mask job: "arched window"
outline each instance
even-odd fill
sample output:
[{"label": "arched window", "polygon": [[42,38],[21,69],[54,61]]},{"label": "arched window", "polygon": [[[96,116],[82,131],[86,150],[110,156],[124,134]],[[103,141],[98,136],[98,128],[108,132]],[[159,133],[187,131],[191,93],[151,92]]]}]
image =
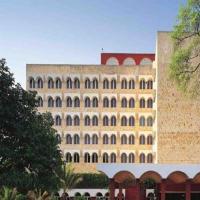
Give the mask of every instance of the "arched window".
[{"label": "arched window", "polygon": [[140,126],[145,126],[145,117],[143,116],[141,116],[139,122]]},{"label": "arched window", "polygon": [[147,119],[147,126],[153,126],[153,119],[150,115]]},{"label": "arched window", "polygon": [[93,153],[92,156],[92,163],[98,163],[98,157],[97,153]]},{"label": "arched window", "polygon": [[107,65],[119,65],[119,62],[117,58],[115,57],[111,57],[107,59],[106,64]]},{"label": "arched window", "polygon": [[55,118],[55,125],[57,126],[61,126],[61,118],[58,114]]},{"label": "arched window", "polygon": [[104,79],[103,84],[103,89],[109,89],[109,83],[108,79]]},{"label": "arched window", "polygon": [[85,116],[85,121],[84,119],[85,123],[85,126],[90,126],[90,117],[89,116]]},{"label": "arched window", "polygon": [[58,144],[61,144],[61,136],[58,134],[56,134],[56,137]]},{"label": "arched window", "polygon": [[68,126],[72,126],[72,117],[69,115],[67,115],[66,120],[66,125]]},{"label": "arched window", "polygon": [[146,99],[142,98],[140,100],[140,108],[145,108],[145,100]]},{"label": "arched window", "polygon": [[35,88],[35,80],[31,77],[29,81],[29,87],[31,88]]},{"label": "arched window", "polygon": [[106,96],[103,100],[103,107],[109,107],[109,100]]},{"label": "arched window", "polygon": [[147,108],[153,108],[153,102],[152,98],[149,98],[147,101]]},{"label": "arched window", "polygon": [[37,102],[38,107],[43,107],[43,99],[40,97],[38,97]]},{"label": "arched window", "polygon": [[121,103],[121,107],[126,108],[127,106],[127,100],[124,96],[124,98],[122,98]]},{"label": "arched window", "polygon": [[152,145],[153,143],[153,139],[152,135],[148,135],[147,138],[147,143],[148,145]]},{"label": "arched window", "polygon": [[108,126],[109,124],[109,120],[107,116],[104,116],[103,119],[103,126]]},{"label": "arched window", "polygon": [[125,79],[123,79],[121,83],[121,89],[127,89],[127,80]]},{"label": "arched window", "polygon": [[48,88],[50,89],[54,88],[54,82],[52,78],[49,78],[48,81]]},{"label": "arched window", "polygon": [[103,163],[108,163],[109,161],[109,157],[107,153],[104,153],[103,156]]},{"label": "arched window", "polygon": [[56,107],[62,107],[62,102],[60,97],[56,97]]},{"label": "arched window", "polygon": [[80,101],[79,97],[75,97],[74,100],[74,107],[80,107]]},{"label": "arched window", "polygon": [[116,101],[117,103],[116,98],[113,97],[111,100],[111,107],[116,107]]},{"label": "arched window", "polygon": [[92,121],[92,125],[94,126],[98,126],[98,117],[97,116],[93,116]]},{"label": "arched window", "polygon": [[113,116],[111,118],[111,126],[116,126],[116,118],[117,117]]},{"label": "arched window", "polygon": [[111,81],[111,89],[116,89],[116,81],[117,80],[113,79]]},{"label": "arched window", "polygon": [[78,192],[76,192],[75,195],[75,197],[80,197],[82,195]]},{"label": "arched window", "polygon": [[87,133],[84,138],[85,142],[83,143],[87,144],[90,144],[90,137]]},{"label": "arched window", "polygon": [[130,135],[129,138],[129,144],[131,145],[135,144],[135,139],[134,135]]},{"label": "arched window", "polygon": [[93,85],[93,89],[98,89],[98,80],[95,78],[94,78],[92,83]]},{"label": "arched window", "polygon": [[92,144],[98,144],[98,137],[95,133],[92,137]]},{"label": "arched window", "polygon": [[126,116],[123,116],[121,119],[121,126],[127,126],[127,120]]},{"label": "arched window", "polygon": [[145,136],[144,135],[140,135],[139,139],[140,145],[144,145],[145,143]]},{"label": "arched window", "polygon": [[135,119],[132,115],[130,118],[129,116],[129,126],[135,126]]},{"label": "arched window", "polygon": [[139,158],[140,162],[141,163],[145,163],[145,154],[143,153],[140,154],[140,160]]},{"label": "arched window", "polygon": [[87,97],[85,99],[85,107],[90,107],[90,99],[91,98]]},{"label": "arched window", "polygon": [[43,88],[43,80],[40,78],[38,78],[37,83],[37,87],[39,88]]},{"label": "arched window", "polygon": [[74,163],[79,163],[80,158],[78,153],[74,153]]},{"label": "arched window", "polygon": [[66,102],[66,106],[68,107],[72,107],[72,101],[71,97],[67,97]]},{"label": "arched window", "polygon": [[135,161],[135,155],[132,153],[130,153],[129,156],[129,163],[134,163]]},{"label": "arched window", "polygon": [[54,107],[54,101],[52,97],[49,97],[48,100],[48,107]]},{"label": "arched window", "polygon": [[90,154],[89,153],[85,153],[84,158],[84,162],[86,163],[90,163]]},{"label": "arched window", "polygon": [[121,137],[121,144],[127,144],[127,137],[124,133]]},{"label": "arched window", "polygon": [[121,156],[121,163],[127,163],[127,155],[124,153],[122,153]]},{"label": "arched window", "polygon": [[90,200],[90,195],[87,191],[85,194],[84,192],[84,197],[86,200]]},{"label": "arched window", "polygon": [[130,81],[129,79],[129,89],[135,89],[135,82],[132,78]]},{"label": "arched window", "polygon": [[66,144],[72,144],[72,138],[70,134],[67,134],[66,137]]},{"label": "arched window", "polygon": [[103,137],[103,144],[109,144],[109,138],[107,134],[106,133]]},{"label": "arched window", "polygon": [[72,157],[71,153],[66,153],[66,162],[68,163],[72,162]]},{"label": "arched window", "polygon": [[147,58],[143,58],[140,62],[140,65],[151,65],[152,63],[151,59]]},{"label": "arched window", "polygon": [[150,152],[147,156],[147,163],[153,163],[153,156]]},{"label": "arched window", "polygon": [[140,89],[145,89],[145,84],[146,86],[145,81],[144,79],[143,79],[141,80],[140,81]]},{"label": "arched window", "polygon": [[135,102],[134,98],[130,98],[129,101],[129,106],[130,108],[134,108],[135,106]]},{"label": "arched window", "polygon": [[80,126],[80,120],[79,116],[75,115],[74,118],[74,126]]},{"label": "arched window", "polygon": [[110,162],[112,163],[116,163],[116,154],[115,153],[111,153],[110,158]]},{"label": "arched window", "polygon": [[147,83],[147,89],[153,89],[153,81],[152,80],[148,80]]},{"label": "arched window", "polygon": [[66,83],[67,89],[72,89],[72,81],[70,77],[68,77]]},{"label": "arched window", "polygon": [[94,97],[92,101],[93,107],[98,107],[98,101],[97,97]]},{"label": "arched window", "polygon": [[85,83],[85,87],[86,89],[90,89],[91,88],[90,81],[88,78],[86,78]]},{"label": "arched window", "polygon": [[123,65],[127,66],[136,65],[135,60],[133,58],[127,57],[125,60],[124,58]]},{"label": "arched window", "polygon": [[74,81],[74,87],[75,89],[79,89],[80,87],[80,82],[78,78],[75,78]]},{"label": "arched window", "polygon": [[80,138],[78,134],[75,134],[74,137],[74,144],[80,144]]},{"label": "arched window", "polygon": [[116,144],[116,137],[113,133],[111,136],[111,144]]},{"label": "arched window", "polygon": [[98,192],[96,195],[96,200],[102,200],[103,198],[103,197],[102,193]]},{"label": "arched window", "polygon": [[62,83],[59,77],[58,79],[57,77],[56,82],[56,88],[58,89],[62,88]]}]

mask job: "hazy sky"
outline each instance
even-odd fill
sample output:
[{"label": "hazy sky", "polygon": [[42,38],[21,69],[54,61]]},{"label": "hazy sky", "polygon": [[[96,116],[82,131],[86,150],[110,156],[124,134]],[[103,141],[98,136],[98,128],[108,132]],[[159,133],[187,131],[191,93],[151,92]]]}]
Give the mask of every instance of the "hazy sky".
[{"label": "hazy sky", "polygon": [[100,64],[100,58],[101,48],[104,48],[104,52],[129,52],[133,53],[148,52],[155,52],[156,31],[170,31],[175,23],[179,5],[184,4],[187,0],[0,0],[0,57],[6,58],[7,62],[17,81],[25,87],[26,63],[42,63],[89,64]]}]

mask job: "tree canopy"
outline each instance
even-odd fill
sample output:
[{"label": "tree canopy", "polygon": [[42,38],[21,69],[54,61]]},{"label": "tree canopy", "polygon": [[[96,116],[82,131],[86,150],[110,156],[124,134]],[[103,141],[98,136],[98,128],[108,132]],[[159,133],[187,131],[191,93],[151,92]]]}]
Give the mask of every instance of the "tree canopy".
[{"label": "tree canopy", "polygon": [[174,29],[172,33],[172,37],[174,46],[174,51],[171,59],[170,70],[170,77],[177,82],[178,88],[186,94],[188,94],[191,96],[196,97],[200,95],[200,0],[188,0],[186,5],[181,7],[178,14],[177,23],[174,27]]},{"label": "tree canopy", "polygon": [[22,191],[26,192],[28,190],[40,189],[50,191],[55,191],[59,189],[61,182],[59,176],[62,172],[62,164],[61,155],[57,139],[55,133],[57,132],[52,127],[53,123],[53,119],[50,113],[46,113],[42,114],[37,112],[37,106],[36,93],[26,91],[18,84],[16,84],[12,74],[6,64],[5,58],[0,61],[0,148],[0,186],[4,185],[10,187],[17,187],[18,191]]}]

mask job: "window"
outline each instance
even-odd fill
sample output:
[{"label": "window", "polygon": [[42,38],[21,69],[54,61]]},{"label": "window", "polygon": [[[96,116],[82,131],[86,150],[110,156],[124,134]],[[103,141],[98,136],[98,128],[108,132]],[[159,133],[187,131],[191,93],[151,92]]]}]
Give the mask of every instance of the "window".
[{"label": "window", "polygon": [[143,80],[140,80],[140,89],[145,89],[145,80],[141,79]]},{"label": "window", "polygon": [[85,116],[85,126],[90,126],[90,120],[89,116]]},{"label": "window", "polygon": [[111,105],[112,109],[114,107],[116,107],[116,98],[113,97],[111,100]]},{"label": "window", "polygon": [[97,153],[93,153],[92,156],[92,163],[98,163],[98,157]]},{"label": "window", "polygon": [[74,144],[80,144],[80,138],[78,134],[75,134],[74,137]]},{"label": "window", "polygon": [[43,107],[43,99],[40,97],[39,96],[37,100],[39,101],[37,103],[38,107]]},{"label": "window", "polygon": [[116,137],[113,133],[111,136],[111,144],[116,144]]},{"label": "window", "polygon": [[111,126],[116,126],[116,118],[117,117],[113,116],[111,118]]},{"label": "window", "polygon": [[121,163],[127,163],[127,155],[124,153],[122,153],[121,156]]},{"label": "window", "polygon": [[66,125],[68,126],[72,126],[72,117],[69,115],[67,115],[66,120]]},{"label": "window", "polygon": [[127,126],[127,119],[124,115],[121,119],[121,126]]},{"label": "window", "polygon": [[80,102],[79,97],[75,97],[74,100],[74,107],[80,107]]},{"label": "window", "polygon": [[127,100],[124,96],[124,98],[122,98],[121,103],[121,107],[126,108],[127,106]]},{"label": "window", "polygon": [[152,63],[151,59],[147,58],[143,58],[140,62],[140,65],[151,65]]},{"label": "window", "polygon": [[153,137],[150,135],[148,135],[147,139],[147,143],[148,145],[152,145],[153,143]]},{"label": "window", "polygon": [[62,88],[62,83],[59,77],[58,79],[57,77],[56,82],[56,88],[58,89]]},{"label": "window", "polygon": [[66,106],[68,107],[72,107],[72,101],[71,97],[67,97],[66,102]]},{"label": "window", "polygon": [[147,108],[153,108],[153,101],[150,97],[147,101]]},{"label": "window", "polygon": [[98,137],[95,133],[92,137],[92,144],[98,144]]},{"label": "window", "polygon": [[103,100],[103,107],[109,107],[109,100],[106,96]]},{"label": "window", "polygon": [[48,87],[49,89],[53,89],[54,87],[54,82],[52,78],[49,78],[48,81]]},{"label": "window", "polygon": [[116,81],[117,80],[113,79],[111,81],[111,89],[116,89]]},{"label": "window", "polygon": [[124,133],[121,137],[121,144],[127,144],[127,137]]},{"label": "window", "polygon": [[52,97],[49,97],[48,100],[48,107],[54,107],[54,101]]},{"label": "window", "polygon": [[146,154],[142,153],[140,155],[140,163],[145,163],[145,155]]},{"label": "window", "polygon": [[70,153],[66,153],[66,162],[68,163],[72,162],[72,157]]},{"label": "window", "polygon": [[109,124],[109,120],[107,116],[104,116],[103,119],[103,126],[108,126]]},{"label": "window", "polygon": [[87,78],[85,81],[85,87],[86,89],[90,89],[91,85],[90,87],[90,80]]},{"label": "window", "polygon": [[70,134],[67,134],[66,137],[66,144],[72,144],[72,138]]},{"label": "window", "polygon": [[130,108],[134,108],[135,106],[135,102],[134,98],[130,98],[129,102],[129,106]]},{"label": "window", "polygon": [[58,134],[56,134],[56,137],[58,144],[61,144],[61,136]]},{"label": "window", "polygon": [[129,116],[129,126],[135,126],[135,119],[132,115],[130,118]]},{"label": "window", "polygon": [[130,135],[129,138],[129,144],[131,145],[135,144],[135,139],[134,135]]},{"label": "window", "polygon": [[146,99],[142,98],[140,100],[140,108],[145,108],[145,100]]},{"label": "window", "polygon": [[35,80],[32,78],[30,78],[29,83],[29,87],[31,88],[35,88]]},{"label": "window", "polygon": [[107,65],[119,65],[119,63],[118,59],[114,57],[111,57],[107,59],[106,64]]},{"label": "window", "polygon": [[129,156],[129,163],[134,163],[135,161],[135,157],[133,153],[130,153]]},{"label": "window", "polygon": [[74,153],[74,163],[79,163],[80,158],[78,153]]},{"label": "window", "polygon": [[109,144],[109,139],[107,134],[106,133],[103,137],[103,144]]},{"label": "window", "polygon": [[153,156],[150,152],[147,156],[147,163],[153,163]]},{"label": "window", "polygon": [[43,88],[43,80],[40,78],[38,78],[37,83],[37,87],[39,88]]},{"label": "window", "polygon": [[61,126],[61,118],[58,114],[55,118],[55,125],[57,126]]},{"label": "window", "polygon": [[92,121],[92,125],[94,126],[98,126],[98,117],[97,116],[93,116]]},{"label": "window", "polygon": [[72,89],[72,82],[71,78],[67,78],[66,85],[67,89]]},{"label": "window", "polygon": [[74,126],[80,126],[80,120],[79,116],[75,115],[74,118]]},{"label": "window", "polygon": [[139,122],[140,126],[145,126],[145,117],[143,116],[141,116]]},{"label": "window", "polygon": [[129,89],[135,89],[135,81],[133,79],[129,81]]},{"label": "window", "polygon": [[153,89],[153,81],[152,80],[148,80],[147,83],[147,89]]},{"label": "window", "polygon": [[107,153],[104,153],[103,156],[103,163],[108,163],[109,161],[109,157]]},{"label": "window", "polygon": [[112,163],[116,163],[116,154],[115,153],[111,153],[111,160],[110,158],[111,162]]},{"label": "window", "polygon": [[74,81],[74,87],[75,89],[79,89],[80,87],[80,82],[78,78],[75,78]]},{"label": "window", "polygon": [[90,107],[90,99],[91,98],[87,97],[85,99],[85,107]]},{"label": "window", "polygon": [[60,97],[56,97],[56,107],[62,107],[62,102]]},{"label": "window", "polygon": [[85,144],[90,144],[90,136],[87,134],[86,133],[84,140],[85,140]]},{"label": "window", "polygon": [[121,89],[127,89],[127,80],[125,79],[123,79],[121,83]]},{"label": "window", "polygon": [[145,143],[145,136],[144,135],[140,135],[139,141],[140,145],[144,145]]},{"label": "window", "polygon": [[98,100],[95,96],[92,101],[93,106],[92,104],[93,107],[98,107]]},{"label": "window", "polygon": [[96,79],[97,78],[93,79],[92,85],[93,83],[93,89],[98,89],[98,80]]},{"label": "window", "polygon": [[109,83],[108,79],[104,79],[103,84],[103,89],[109,89]]},{"label": "window", "polygon": [[152,127],[153,125],[153,118],[151,116],[147,118],[147,126],[148,126]]},{"label": "window", "polygon": [[90,154],[89,153],[85,153],[84,158],[84,162],[86,163],[90,163]]}]

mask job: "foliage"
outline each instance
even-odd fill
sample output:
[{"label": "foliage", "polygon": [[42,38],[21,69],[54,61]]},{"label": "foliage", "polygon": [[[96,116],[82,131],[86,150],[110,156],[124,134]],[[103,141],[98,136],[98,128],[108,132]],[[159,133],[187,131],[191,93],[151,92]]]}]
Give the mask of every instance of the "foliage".
[{"label": "foliage", "polygon": [[86,197],[84,196],[75,196],[74,199],[77,200],[86,200]]},{"label": "foliage", "polygon": [[16,189],[17,188],[11,189],[7,187],[3,186],[0,192],[0,199],[3,200],[20,200],[20,196],[22,195],[18,194],[18,193]]},{"label": "foliage", "polygon": [[142,183],[143,187],[146,189],[150,189],[155,188],[155,184],[156,184],[154,180],[155,179],[147,178],[149,179],[145,179]]},{"label": "foliage", "polygon": [[179,11],[177,25],[175,25],[172,33],[172,37],[174,46],[174,51],[172,56],[169,70],[170,72],[170,76],[177,84],[178,88],[186,94],[190,96],[197,97],[200,93],[200,80],[199,82],[200,76],[200,0],[188,0],[188,1],[185,7],[182,6]]},{"label": "foliage", "polygon": [[41,114],[37,112],[36,104],[37,104],[36,98],[36,93],[23,90],[19,84],[15,84],[13,76],[6,64],[5,58],[0,61],[0,148],[0,187],[4,185],[12,188],[17,187],[18,191],[25,193],[29,190],[33,190],[39,188],[43,191],[56,191],[60,186],[60,179],[59,177],[62,172],[62,163],[60,150],[58,146],[57,140],[55,135],[55,131],[52,127],[53,123],[53,119],[50,113]]}]

